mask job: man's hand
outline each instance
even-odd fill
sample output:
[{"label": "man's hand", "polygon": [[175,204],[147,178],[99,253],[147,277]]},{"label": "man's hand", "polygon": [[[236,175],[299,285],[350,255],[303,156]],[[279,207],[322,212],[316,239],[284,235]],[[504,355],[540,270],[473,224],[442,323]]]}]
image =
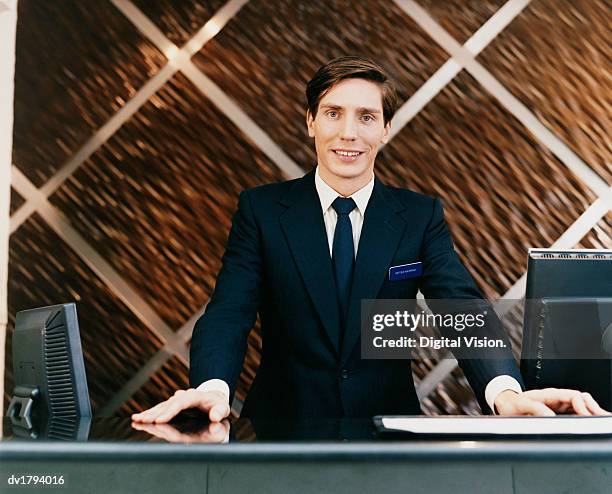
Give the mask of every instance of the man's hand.
[{"label": "man's hand", "polygon": [[200,430],[196,432],[184,433],[169,424],[150,424],[132,423],[132,427],[137,430],[142,431],[168,442],[177,443],[225,443],[229,440],[230,425],[227,419],[220,422],[212,422],[206,425]]},{"label": "man's hand", "polygon": [[501,392],[495,400],[495,407],[498,414],[507,416],[518,415],[545,416],[553,416],[558,413],[573,414],[586,416],[595,415],[611,415],[611,413],[601,408],[589,393],[567,389],[547,388],[539,390],[532,390],[520,393],[509,390]]},{"label": "man's hand", "polygon": [[136,422],[149,423],[167,423],[178,414],[182,411],[191,408],[196,408],[208,414],[209,418],[211,422],[220,422],[230,414],[230,408],[226,396],[222,393],[218,391],[200,391],[196,389],[190,389],[186,390],[179,390],[169,399],[147,410],[132,415],[132,420]]}]

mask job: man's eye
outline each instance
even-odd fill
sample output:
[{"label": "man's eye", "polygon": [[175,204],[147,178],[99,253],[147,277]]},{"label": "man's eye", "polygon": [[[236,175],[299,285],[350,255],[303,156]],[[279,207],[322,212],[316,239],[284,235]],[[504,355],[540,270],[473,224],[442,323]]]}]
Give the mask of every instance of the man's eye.
[{"label": "man's eye", "polygon": [[338,116],[338,112],[333,110],[332,110],[327,113],[327,115],[331,118],[337,118]]},{"label": "man's eye", "polygon": [[361,116],[362,120],[367,123],[373,121],[374,119],[374,117],[372,115],[366,114]]}]

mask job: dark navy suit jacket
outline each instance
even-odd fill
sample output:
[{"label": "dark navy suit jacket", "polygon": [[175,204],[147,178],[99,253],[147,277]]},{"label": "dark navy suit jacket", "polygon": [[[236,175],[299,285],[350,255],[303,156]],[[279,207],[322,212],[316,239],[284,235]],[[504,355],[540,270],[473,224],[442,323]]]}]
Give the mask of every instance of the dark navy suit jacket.
[{"label": "dark navy suit jacket", "polygon": [[[386,186],[377,179],[365,213],[355,266],[351,299],[343,342],[340,348],[339,314],[331,260],[321,207],[314,181],[314,171],[299,179],[261,186],[241,193],[214,293],[203,316],[196,322],[191,345],[190,383],[194,388],[209,379],[218,378],[228,382],[232,396],[241,370],[247,345],[247,336],[260,314],[263,348],[260,367],[243,407],[242,416],[259,417],[310,418],[367,417],[379,414],[417,414],[421,412],[412,377],[410,360],[361,360],[360,355],[360,299],[414,299],[419,289],[427,299],[478,298],[480,294],[471,277],[455,253],[439,200],[406,190]],[[482,407],[486,408],[484,389],[490,380],[499,374],[509,374],[521,382],[519,371],[509,350],[499,359],[465,360],[460,363]],[[418,261],[423,263],[423,276],[397,281],[389,281],[389,267]],[[500,327],[497,334],[487,336],[506,338]]]}]

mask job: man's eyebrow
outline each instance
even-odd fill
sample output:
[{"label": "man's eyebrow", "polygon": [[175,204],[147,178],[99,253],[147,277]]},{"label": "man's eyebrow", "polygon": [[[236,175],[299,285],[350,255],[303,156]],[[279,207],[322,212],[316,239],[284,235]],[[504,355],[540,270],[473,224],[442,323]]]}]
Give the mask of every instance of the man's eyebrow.
[{"label": "man's eyebrow", "polygon": [[330,109],[337,110],[342,109],[342,107],[338,105],[326,104],[322,105],[321,104],[320,108]]},{"label": "man's eyebrow", "polygon": [[[374,108],[360,107],[356,109],[358,113],[363,113],[380,114],[383,112],[382,111]],[[341,110],[345,108],[339,105],[327,104],[325,104],[320,106],[320,108],[335,110]]]},{"label": "man's eyebrow", "polygon": [[382,111],[374,108],[361,107],[356,110],[360,113],[382,114]]}]

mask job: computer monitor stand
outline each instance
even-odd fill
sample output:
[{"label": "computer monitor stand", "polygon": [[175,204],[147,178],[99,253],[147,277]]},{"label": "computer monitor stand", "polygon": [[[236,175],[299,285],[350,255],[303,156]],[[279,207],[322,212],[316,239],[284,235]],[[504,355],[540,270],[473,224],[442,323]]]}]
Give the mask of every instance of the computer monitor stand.
[{"label": "computer monitor stand", "polygon": [[12,424],[23,428],[30,429],[32,428],[32,412],[35,402],[40,396],[39,388],[35,386],[31,386],[19,385],[14,388],[13,395],[7,410],[6,416],[11,419]]}]

